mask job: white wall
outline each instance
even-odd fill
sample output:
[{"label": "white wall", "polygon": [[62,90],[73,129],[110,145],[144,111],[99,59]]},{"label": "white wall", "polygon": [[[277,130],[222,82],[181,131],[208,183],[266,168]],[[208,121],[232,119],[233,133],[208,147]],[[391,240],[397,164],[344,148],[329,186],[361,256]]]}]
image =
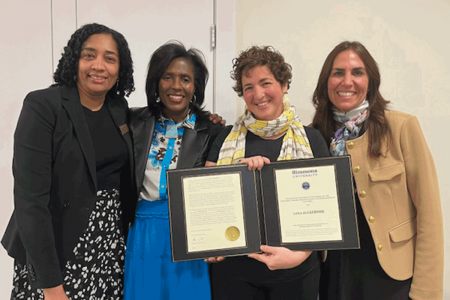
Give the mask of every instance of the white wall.
[{"label": "white wall", "polygon": [[[388,99],[392,101],[392,108],[414,114],[418,117],[435,161],[439,178],[442,203],[444,216],[450,215],[450,176],[448,171],[450,168],[448,132],[450,116],[450,0],[385,0],[371,1],[331,0],[309,1],[279,0],[247,0],[237,2],[236,7],[237,49],[242,50],[254,44],[261,45],[272,45],[282,53],[293,68],[293,80],[289,92],[291,101],[297,108],[303,124],[310,124],[314,110],[311,100],[323,62],[330,51],[340,42],[346,40],[358,40],[366,46],[379,65],[382,77],[381,92]],[[444,299],[450,299],[450,220],[444,217],[446,246],[445,276],[444,280],[445,294]],[[243,100],[238,99],[239,112],[243,111]]]},{"label": "white wall", "polygon": [[[310,100],[324,59],[334,46],[344,40],[359,40],[367,47],[379,64],[382,76],[381,90],[384,96],[392,101],[393,108],[418,115],[436,163],[440,184],[444,215],[449,214],[450,179],[446,170],[450,169],[449,158],[445,159],[447,142],[447,122],[450,118],[449,98],[450,92],[450,42],[448,38],[450,27],[450,0],[417,0],[339,1],[324,0],[316,1],[278,0],[249,0],[241,1],[227,0],[231,7],[224,4],[224,0],[216,0],[217,13],[216,19],[219,24],[218,51],[215,58],[218,66],[216,72],[220,80],[217,87],[217,111],[225,116],[230,124],[243,110],[243,101],[230,94],[232,83],[229,79],[231,64],[230,51],[242,50],[253,44],[270,44],[276,47],[293,67],[294,73],[293,83],[289,92],[292,102],[297,106],[303,123],[307,124],[311,121],[313,110]],[[2,92],[0,116],[0,189],[2,193],[2,201],[0,205],[0,234],[4,233],[12,208],[12,185],[11,166],[13,134],[24,96],[29,91],[48,86],[52,81],[52,35],[51,6],[58,15],[53,28],[54,44],[66,44],[69,34],[76,30],[75,19],[72,14],[63,15],[67,9],[74,10],[74,0],[21,0],[17,1],[2,1],[0,5],[0,67],[0,87]],[[7,299],[10,290],[12,261],[1,247],[0,252],[0,299]],[[446,251],[445,286],[450,286],[450,221],[445,220]],[[444,299],[450,299],[450,287],[446,287]],[[54,53],[55,60],[59,60],[59,53]],[[66,33],[67,25],[72,28]]]},{"label": "white wall", "polygon": [[[1,69],[0,76],[1,103],[0,116],[0,189],[1,193],[0,216],[0,235],[2,236],[10,217],[13,206],[13,183],[11,171],[12,165],[12,152],[13,134],[24,97],[30,91],[43,88],[50,85],[52,81],[52,66],[51,21],[50,12],[51,0],[35,0],[26,2],[27,9],[24,9],[24,1],[8,1],[7,8],[2,1],[0,5],[0,62]],[[8,257],[4,249],[0,246],[0,299],[9,299],[12,283],[12,274],[13,260]],[[27,20],[34,20],[33,24],[28,23]]]}]

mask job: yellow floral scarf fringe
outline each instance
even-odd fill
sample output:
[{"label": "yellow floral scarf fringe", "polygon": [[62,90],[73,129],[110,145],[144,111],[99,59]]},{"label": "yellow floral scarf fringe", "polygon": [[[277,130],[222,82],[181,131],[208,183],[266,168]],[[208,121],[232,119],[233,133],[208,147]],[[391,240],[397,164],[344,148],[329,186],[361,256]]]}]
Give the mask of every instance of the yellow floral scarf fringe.
[{"label": "yellow floral scarf fringe", "polygon": [[280,153],[277,161],[286,160],[308,158],[313,158],[313,154],[304,128],[296,114],[295,107],[291,106],[286,93],[283,98],[284,111],[277,119],[269,121],[261,121],[255,119],[248,109],[239,118],[234,125],[230,133],[225,140],[220,150],[217,165],[221,165],[238,164],[245,156],[245,145],[247,130],[250,130],[252,133],[261,137],[269,137],[284,133],[286,133],[284,137]]}]

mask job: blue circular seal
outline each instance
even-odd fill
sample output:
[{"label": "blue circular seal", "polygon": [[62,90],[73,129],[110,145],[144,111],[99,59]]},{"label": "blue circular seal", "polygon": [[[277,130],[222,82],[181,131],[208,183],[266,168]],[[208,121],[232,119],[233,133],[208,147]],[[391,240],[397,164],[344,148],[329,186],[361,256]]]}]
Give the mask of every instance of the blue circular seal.
[{"label": "blue circular seal", "polygon": [[308,189],[310,188],[310,184],[308,182],[304,182],[302,185],[303,189],[307,190]]}]

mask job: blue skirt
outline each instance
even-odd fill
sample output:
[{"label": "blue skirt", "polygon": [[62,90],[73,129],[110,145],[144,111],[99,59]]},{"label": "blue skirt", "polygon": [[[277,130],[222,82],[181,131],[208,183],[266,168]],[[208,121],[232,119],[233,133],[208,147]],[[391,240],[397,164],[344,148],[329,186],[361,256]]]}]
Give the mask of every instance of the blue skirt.
[{"label": "blue skirt", "polygon": [[130,229],[128,237],[125,259],[124,300],[155,299],[183,299],[188,295],[195,295],[195,299],[211,299],[210,284],[208,270],[208,264],[201,260],[172,263],[171,256],[170,228],[168,217],[168,202],[163,200],[150,202],[142,199],[138,204],[135,222]]}]

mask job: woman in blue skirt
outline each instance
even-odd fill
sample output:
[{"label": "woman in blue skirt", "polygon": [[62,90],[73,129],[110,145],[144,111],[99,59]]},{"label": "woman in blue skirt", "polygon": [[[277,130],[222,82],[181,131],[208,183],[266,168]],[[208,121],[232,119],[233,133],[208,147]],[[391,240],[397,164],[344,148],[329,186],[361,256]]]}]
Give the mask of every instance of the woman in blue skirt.
[{"label": "woman in blue skirt", "polygon": [[183,299],[187,295],[195,295],[195,299],[210,299],[211,295],[207,263],[201,260],[172,263],[166,182],[166,170],[204,166],[206,157],[213,140],[223,127],[210,121],[207,112],[202,109],[208,75],[202,53],[195,49],[186,50],[181,43],[171,42],[162,46],[154,52],[150,60],[146,82],[146,90],[148,106],[131,110],[131,127],[133,139],[136,166],[135,173],[137,186],[138,200],[135,220],[129,232],[125,262],[125,299]]}]

